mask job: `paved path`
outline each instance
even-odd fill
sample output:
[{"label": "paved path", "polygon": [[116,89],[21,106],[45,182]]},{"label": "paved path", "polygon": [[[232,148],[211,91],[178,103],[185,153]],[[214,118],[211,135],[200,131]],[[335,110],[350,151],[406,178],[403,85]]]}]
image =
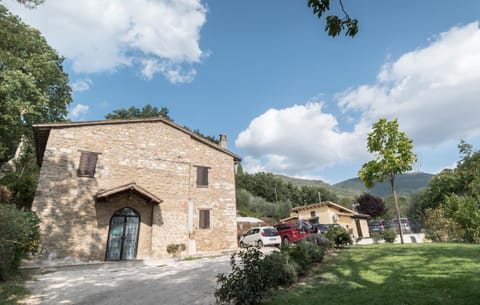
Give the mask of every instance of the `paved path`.
[{"label": "paved path", "polygon": [[57,271],[35,274],[32,280],[27,282],[27,287],[33,295],[23,303],[31,305],[49,305],[64,304],[87,305],[183,305],[192,304],[207,305],[215,303],[214,293],[216,286],[216,274],[230,272],[229,255],[213,258],[206,258],[190,261],[158,261],[140,262],[133,264],[104,264],[97,266],[87,266],[60,268]]}]

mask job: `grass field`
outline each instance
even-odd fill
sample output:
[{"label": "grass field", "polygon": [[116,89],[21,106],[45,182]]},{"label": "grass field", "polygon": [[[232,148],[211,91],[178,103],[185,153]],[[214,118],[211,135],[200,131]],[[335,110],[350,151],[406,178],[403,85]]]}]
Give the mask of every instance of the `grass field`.
[{"label": "grass field", "polygon": [[337,256],[329,256],[318,270],[314,270],[313,277],[307,280],[306,284],[276,293],[275,297],[266,304],[273,305],[287,304],[292,305],[308,304],[337,305],[343,304],[394,305],[453,304],[475,305],[480,304],[480,245],[456,244],[434,244],[378,245],[353,247],[343,250]]}]

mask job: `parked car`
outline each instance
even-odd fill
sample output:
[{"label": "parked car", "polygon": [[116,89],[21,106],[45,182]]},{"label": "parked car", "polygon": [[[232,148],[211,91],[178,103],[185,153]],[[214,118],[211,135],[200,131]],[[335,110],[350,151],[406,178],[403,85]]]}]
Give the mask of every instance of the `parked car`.
[{"label": "parked car", "polygon": [[303,220],[298,220],[295,224],[295,225],[299,230],[304,231],[307,233],[312,233],[314,232],[314,228],[312,224],[307,221]]},{"label": "parked car", "polygon": [[304,239],[307,235],[311,234],[311,227],[304,225],[309,223],[301,221],[297,222],[288,222],[276,224],[275,227],[281,236],[282,244],[286,246]]},{"label": "parked car", "polygon": [[313,227],[313,232],[315,233],[324,234],[328,232],[331,228],[335,228],[346,229],[341,226],[342,225],[336,224],[314,224]]},{"label": "parked car", "polygon": [[[407,218],[400,218],[400,220],[402,228],[402,232],[405,233],[412,233],[409,221]],[[399,231],[397,219],[396,218],[389,221],[388,228],[389,228],[397,232],[398,233]]]},{"label": "parked car", "polygon": [[264,246],[280,246],[281,242],[282,241],[278,231],[274,227],[268,226],[264,226],[262,227],[258,227],[252,228],[245,234],[240,238],[240,247],[242,248],[251,246],[255,246],[260,248]]},{"label": "parked car", "polygon": [[370,234],[375,233],[383,233],[386,228],[389,228],[386,226],[386,222],[383,220],[370,220],[369,224],[369,228]]}]

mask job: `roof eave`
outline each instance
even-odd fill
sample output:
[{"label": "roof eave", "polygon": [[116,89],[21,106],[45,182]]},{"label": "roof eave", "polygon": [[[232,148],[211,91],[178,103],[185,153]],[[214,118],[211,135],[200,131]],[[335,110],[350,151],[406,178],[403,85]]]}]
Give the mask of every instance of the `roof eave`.
[{"label": "roof eave", "polygon": [[189,135],[194,139],[208,146],[224,153],[232,157],[236,163],[241,161],[241,157],[227,150],[222,148],[218,145],[188,130],[165,118],[159,117],[154,118],[130,119],[96,120],[98,121],[68,122],[46,123],[33,125],[37,163],[40,167],[43,159],[43,156],[51,129],[70,128],[86,126],[101,125],[125,124],[138,123],[161,122]]}]

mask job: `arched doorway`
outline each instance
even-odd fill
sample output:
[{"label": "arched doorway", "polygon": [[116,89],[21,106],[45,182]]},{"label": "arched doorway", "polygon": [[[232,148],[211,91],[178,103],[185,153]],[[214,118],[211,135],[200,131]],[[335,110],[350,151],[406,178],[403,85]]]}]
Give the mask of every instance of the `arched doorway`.
[{"label": "arched doorway", "polygon": [[115,212],[110,221],[108,240],[107,245],[106,260],[128,260],[136,258],[137,249],[139,232],[140,217],[138,212],[131,208],[126,207]]}]

